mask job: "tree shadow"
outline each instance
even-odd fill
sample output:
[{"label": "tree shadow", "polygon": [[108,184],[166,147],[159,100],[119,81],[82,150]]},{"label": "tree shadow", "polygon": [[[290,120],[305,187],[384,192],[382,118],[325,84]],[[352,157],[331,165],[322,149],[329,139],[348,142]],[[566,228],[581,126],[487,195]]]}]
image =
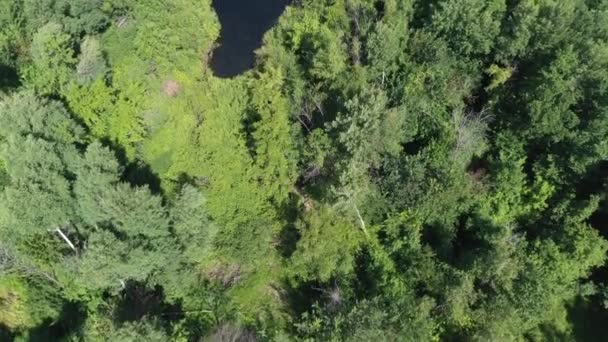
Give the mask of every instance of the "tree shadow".
[{"label": "tree shadow", "polygon": [[280,209],[281,215],[286,221],[278,235],[279,243],[277,249],[283,258],[290,258],[297,248],[297,243],[300,239],[301,235],[297,228],[296,223],[300,216],[300,212],[298,202],[298,200],[295,195],[290,197],[288,202]]},{"label": "tree shadow", "polygon": [[48,319],[30,330],[28,336],[27,341],[37,342],[50,341],[60,341],[77,332],[82,328],[87,316],[85,309],[78,303],[67,302],[62,307],[58,319]]},{"label": "tree shadow", "polygon": [[592,297],[587,299],[581,298],[577,298],[572,305],[568,306],[568,318],[572,325],[572,335],[576,341],[597,341],[601,339],[600,336],[608,336],[608,325],[605,324],[608,320],[608,311],[601,306],[601,300],[598,298]]},{"label": "tree shadow", "polygon": [[0,341],[13,341],[15,338],[14,334],[11,332],[9,328],[2,324],[0,324]]},{"label": "tree shadow", "polygon": [[292,313],[294,317],[299,317],[304,313],[310,311],[315,303],[319,302],[322,298],[322,293],[317,289],[325,287],[322,284],[315,280],[311,281],[303,281],[294,286],[289,284],[285,284],[286,295],[285,295],[287,306]]},{"label": "tree shadow", "polygon": [[355,292],[357,298],[371,298],[379,294],[380,290],[378,286],[378,280],[382,279],[384,270],[382,267],[378,267],[377,262],[374,260],[373,253],[370,247],[364,246],[355,256],[355,276],[353,289]]},{"label": "tree shadow", "polygon": [[5,91],[11,89],[17,88],[21,85],[21,81],[17,71],[14,67],[9,66],[0,64],[0,91]]},{"label": "tree shadow", "polygon": [[608,183],[608,161],[604,160],[595,163],[587,168],[586,174],[579,178],[578,182],[576,185],[576,193],[578,198],[587,198],[589,195],[601,193],[605,187]]},{"label": "tree shadow", "polygon": [[163,321],[171,321],[183,318],[182,308],[180,304],[171,304],[166,302],[163,288],[160,285],[153,288],[149,288],[138,282],[128,282],[122,294],[122,297],[114,314],[114,318],[116,322],[120,323],[138,321],[148,315],[156,316],[163,315]]},{"label": "tree shadow", "polygon": [[414,13],[413,18],[411,24],[413,28],[421,28],[429,24],[431,20],[432,15],[434,12],[436,7],[439,2],[438,0],[430,0],[424,1],[416,2],[414,9]]},{"label": "tree shadow", "polygon": [[427,245],[432,248],[441,260],[449,260],[452,253],[454,240],[456,237],[456,227],[437,222],[431,222],[423,226],[421,239],[422,243]]},{"label": "tree shadow", "polygon": [[106,138],[101,139],[102,144],[111,148],[120,164],[124,166],[124,171],[122,175],[122,180],[134,186],[147,186],[154,195],[163,195],[160,178],[152,169],[149,165],[138,159],[134,160],[129,160],[126,153],[125,149],[108,139]]},{"label": "tree shadow", "polygon": [[157,174],[153,171],[149,165],[137,160],[137,161],[127,164],[124,174],[123,173],[124,180],[135,186],[147,186],[153,194],[162,195],[163,193],[161,186],[161,181]]}]

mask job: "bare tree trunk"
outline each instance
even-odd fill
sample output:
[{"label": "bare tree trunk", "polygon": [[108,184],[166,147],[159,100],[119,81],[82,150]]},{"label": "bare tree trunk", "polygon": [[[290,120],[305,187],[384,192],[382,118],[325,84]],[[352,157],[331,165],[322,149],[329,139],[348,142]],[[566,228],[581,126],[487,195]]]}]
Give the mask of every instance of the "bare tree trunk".
[{"label": "bare tree trunk", "polygon": [[53,277],[47,273],[42,271],[38,271],[38,274],[42,276],[56,285],[61,287],[61,284]]},{"label": "bare tree trunk", "polygon": [[357,206],[353,202],[353,206],[360,222],[361,228],[363,231],[365,235],[365,236],[369,238],[369,235],[366,229],[365,223],[359,211]]},{"label": "bare tree trunk", "polygon": [[297,117],[298,121],[303,125],[310,135],[311,133],[312,135],[312,132],[306,123],[298,116]]},{"label": "bare tree trunk", "polygon": [[69,239],[61,230],[58,226],[55,230],[69,246],[74,252],[77,252],[76,248],[72,242]]}]

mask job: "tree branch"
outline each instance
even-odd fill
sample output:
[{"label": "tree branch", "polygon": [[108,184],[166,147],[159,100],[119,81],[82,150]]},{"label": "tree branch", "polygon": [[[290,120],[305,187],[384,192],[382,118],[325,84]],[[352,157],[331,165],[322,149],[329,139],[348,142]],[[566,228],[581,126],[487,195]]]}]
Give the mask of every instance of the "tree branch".
[{"label": "tree branch", "polygon": [[74,245],[67,236],[63,233],[59,227],[58,226],[55,230],[69,246],[74,252],[77,252],[76,248]]},{"label": "tree branch", "polygon": [[361,228],[363,231],[365,235],[365,236],[369,238],[369,235],[366,229],[365,223],[359,211],[357,206],[353,202],[353,206],[360,222]]}]

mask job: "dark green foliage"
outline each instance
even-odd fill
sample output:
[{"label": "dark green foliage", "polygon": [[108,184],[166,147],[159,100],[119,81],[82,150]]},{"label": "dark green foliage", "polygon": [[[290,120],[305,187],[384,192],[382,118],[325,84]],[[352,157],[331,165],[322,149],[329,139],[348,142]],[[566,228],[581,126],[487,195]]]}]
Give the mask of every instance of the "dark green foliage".
[{"label": "dark green foliage", "polygon": [[480,0],[459,0],[455,1],[439,1],[433,6],[435,7],[430,22],[430,30],[437,33],[448,41],[452,49],[458,53],[466,56],[476,54],[486,54],[490,51],[499,32],[506,5],[504,0],[492,0],[488,1]]},{"label": "dark green foliage", "polygon": [[33,32],[47,23],[53,21],[62,24],[70,34],[77,35],[84,33],[92,34],[102,30],[110,24],[110,19],[107,12],[111,7],[111,5],[104,6],[104,1],[94,0],[22,0],[21,7],[23,12],[22,17],[25,22],[25,27],[28,32]]}]

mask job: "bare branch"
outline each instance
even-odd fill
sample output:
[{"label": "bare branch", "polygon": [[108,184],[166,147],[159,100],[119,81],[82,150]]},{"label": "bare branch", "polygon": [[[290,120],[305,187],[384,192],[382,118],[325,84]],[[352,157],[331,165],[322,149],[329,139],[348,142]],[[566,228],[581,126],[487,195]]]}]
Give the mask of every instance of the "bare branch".
[{"label": "bare branch", "polygon": [[298,121],[303,125],[308,132],[308,133],[312,134],[311,130],[310,129],[306,123],[299,117],[301,116],[297,116]]},{"label": "bare branch", "polygon": [[26,263],[18,258],[6,247],[0,244],[0,275],[11,273],[17,273],[26,276],[30,277],[35,276],[42,277],[48,280],[58,286],[60,286],[59,282],[52,276],[48,273],[41,270],[34,265],[30,265]]},{"label": "bare branch", "polygon": [[366,229],[365,223],[359,211],[357,206],[353,202],[353,206],[360,222],[361,228],[365,235],[365,236],[369,238],[369,235]]},{"label": "bare branch", "polygon": [[58,226],[55,230],[69,246],[74,252],[77,252],[76,248],[74,245],[67,236],[63,233],[59,227]]}]

